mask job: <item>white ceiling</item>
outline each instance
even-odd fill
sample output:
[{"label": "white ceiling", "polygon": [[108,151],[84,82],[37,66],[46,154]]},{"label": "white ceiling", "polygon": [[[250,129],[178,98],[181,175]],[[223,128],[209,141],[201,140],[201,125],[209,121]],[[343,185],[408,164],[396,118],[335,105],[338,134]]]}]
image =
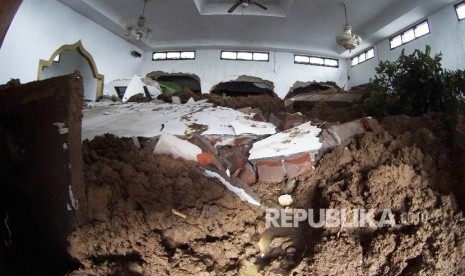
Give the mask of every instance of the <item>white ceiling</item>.
[{"label": "white ceiling", "polygon": [[[195,49],[210,48],[252,50],[271,50],[286,51],[305,54],[316,54],[331,57],[349,57],[350,53],[335,43],[335,35],[340,33],[345,22],[342,0],[254,0],[270,8],[266,12],[255,6],[250,6],[246,8],[238,7],[232,15],[226,12],[236,0],[149,0],[145,14],[147,24],[153,31],[152,37],[141,42],[130,40],[130,42],[145,50]],[[348,5],[349,24],[353,25],[354,33],[359,34],[364,40],[363,44],[358,48],[352,54],[364,49],[424,18],[436,11],[457,1],[453,0],[344,0]],[[143,0],[58,0],[91,19],[116,34],[126,39],[124,35],[126,26],[135,22],[142,11]]]}]

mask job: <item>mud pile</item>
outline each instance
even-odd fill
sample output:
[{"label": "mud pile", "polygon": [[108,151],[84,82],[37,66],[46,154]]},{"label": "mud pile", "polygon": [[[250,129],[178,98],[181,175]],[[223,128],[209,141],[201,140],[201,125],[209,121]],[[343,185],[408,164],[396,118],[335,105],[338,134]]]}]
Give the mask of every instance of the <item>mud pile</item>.
[{"label": "mud pile", "polygon": [[[284,101],[276,95],[263,94],[259,95],[240,96],[230,97],[228,96],[224,97],[214,94],[203,94],[195,93],[186,88],[185,88],[174,96],[180,97],[181,103],[186,103],[191,97],[196,101],[205,99],[216,106],[221,106],[236,109],[249,107],[254,108],[259,108],[267,119],[271,113],[274,113],[275,115],[279,115],[287,111],[284,105]],[[166,102],[172,102],[171,96],[162,94],[157,98]]]},{"label": "mud pile", "polygon": [[148,142],[139,150],[131,139],[121,139],[108,135],[83,143],[85,167],[85,185],[88,203],[88,213],[92,223],[80,228],[69,237],[71,255],[80,261],[83,266],[71,275],[207,275],[211,274],[235,275],[244,260],[258,254],[258,249],[251,241],[263,231],[264,223],[256,223],[263,215],[261,210],[244,203],[215,180],[206,178],[194,162],[181,161],[168,156],[152,154],[153,149]]},{"label": "mud pile", "polygon": [[[447,120],[440,120],[441,116],[433,115],[416,118],[400,116],[386,118],[382,124],[383,128],[356,138],[347,148],[339,147],[323,157],[313,174],[297,188],[297,206],[304,208],[365,209],[376,209],[375,218],[380,219],[383,209],[390,208],[395,218],[395,227],[327,228],[321,233],[311,233],[318,236],[309,256],[304,257],[303,261],[293,270],[294,275],[465,275],[465,220],[458,207],[453,193],[463,181],[453,175],[450,147],[449,127]],[[408,217],[402,217],[402,213],[413,215]],[[271,275],[274,271],[266,271]]]},{"label": "mud pile", "polygon": [[[386,118],[379,129],[356,137],[347,147],[337,147],[322,157],[313,172],[299,177],[289,191],[295,199],[294,208],[374,209],[378,210],[373,217],[378,220],[386,207],[393,212],[395,225],[356,228],[340,227],[311,228],[305,221],[297,228],[265,232],[264,209],[254,207],[242,202],[215,180],[206,178],[196,163],[177,160],[167,156],[153,155],[151,143],[144,143],[139,150],[131,139],[122,139],[107,135],[84,143],[85,181],[89,216],[93,221],[74,232],[69,238],[71,255],[81,262],[82,267],[70,275],[465,275],[465,220],[457,205],[453,194],[464,181],[454,175],[449,142],[451,141],[449,123],[441,114],[415,118],[400,116]],[[256,183],[254,188],[261,196],[266,207],[276,207],[277,196],[290,185],[289,181],[275,185]],[[428,214],[418,220],[402,221],[402,214]],[[266,257],[261,257],[262,249],[266,248]]]}]

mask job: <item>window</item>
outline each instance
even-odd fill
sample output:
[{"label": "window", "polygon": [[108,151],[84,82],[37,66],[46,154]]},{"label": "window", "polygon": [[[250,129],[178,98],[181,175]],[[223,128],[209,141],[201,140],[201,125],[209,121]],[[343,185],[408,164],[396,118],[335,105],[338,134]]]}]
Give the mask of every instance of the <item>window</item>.
[{"label": "window", "polygon": [[459,3],[454,6],[455,8],[458,19],[461,20],[465,18],[465,4],[463,1]]},{"label": "window", "polygon": [[313,65],[331,67],[339,67],[338,60],[338,59],[329,58],[313,56],[298,55],[294,55],[294,63],[301,64]]},{"label": "window", "polygon": [[366,61],[370,59],[374,58],[374,48],[371,48],[359,54],[351,59],[351,65],[352,67],[356,65]]},{"label": "window", "polygon": [[152,59],[153,61],[164,60],[194,60],[195,58],[195,51],[168,51],[164,52],[153,52]]},{"label": "window", "polygon": [[426,20],[410,28],[395,36],[390,38],[390,46],[391,50],[409,42],[427,34],[431,33],[430,32],[429,24],[427,20]]},{"label": "window", "polygon": [[59,54],[55,56],[53,60],[55,62],[59,63],[60,61],[60,56],[62,55]]},{"label": "window", "polygon": [[221,51],[221,59],[231,60],[235,60],[256,61],[269,61],[269,53],[267,52],[260,52],[240,51]]}]

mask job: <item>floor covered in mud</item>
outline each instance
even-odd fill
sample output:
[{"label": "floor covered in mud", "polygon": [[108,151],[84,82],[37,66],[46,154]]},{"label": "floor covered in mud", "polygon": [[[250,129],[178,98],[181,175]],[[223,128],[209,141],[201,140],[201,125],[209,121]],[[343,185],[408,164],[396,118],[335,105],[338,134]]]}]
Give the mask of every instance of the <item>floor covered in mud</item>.
[{"label": "floor covered in mud", "polygon": [[[416,118],[398,116],[385,118],[377,130],[356,136],[347,146],[338,146],[319,158],[312,172],[275,184],[257,182],[251,187],[263,200],[259,207],[244,202],[228,190],[217,180],[206,177],[196,162],[177,159],[170,156],[153,154],[153,142],[149,139],[141,140],[140,149],[131,138],[120,138],[110,135],[99,136],[90,141],[83,141],[83,148],[87,213],[92,222],[77,229],[69,238],[69,252],[81,265],[69,275],[465,275],[465,219],[462,214],[464,197],[459,192],[464,182],[463,173],[455,167],[451,145],[452,135],[449,119],[439,113]],[[350,210],[361,209],[391,210],[396,219],[394,227],[332,227],[314,228],[303,222],[294,228],[265,228],[266,208],[280,208],[277,199],[282,194],[290,194],[295,202],[286,210],[292,213],[292,208]],[[404,213],[429,215],[421,221],[401,221],[400,216]],[[379,219],[382,214],[379,210],[374,216]]]}]

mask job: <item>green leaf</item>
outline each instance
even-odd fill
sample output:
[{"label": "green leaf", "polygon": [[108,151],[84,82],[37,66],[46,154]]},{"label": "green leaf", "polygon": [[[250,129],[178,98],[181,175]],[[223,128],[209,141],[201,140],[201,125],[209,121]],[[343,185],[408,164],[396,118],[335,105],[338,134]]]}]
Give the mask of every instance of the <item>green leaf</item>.
[{"label": "green leaf", "polygon": [[164,94],[169,95],[173,95],[178,93],[183,90],[182,89],[178,84],[172,82],[162,81],[158,81],[159,84],[162,89]]}]

